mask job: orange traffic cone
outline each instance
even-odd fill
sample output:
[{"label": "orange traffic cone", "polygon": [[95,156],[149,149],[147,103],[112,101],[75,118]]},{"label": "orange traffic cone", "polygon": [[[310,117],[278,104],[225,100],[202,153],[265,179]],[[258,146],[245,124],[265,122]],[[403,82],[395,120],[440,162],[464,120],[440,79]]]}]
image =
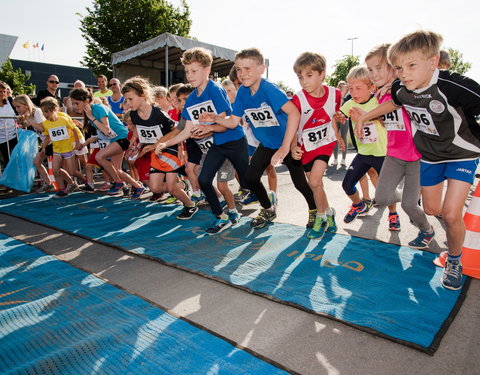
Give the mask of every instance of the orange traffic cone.
[{"label": "orange traffic cone", "polygon": [[[466,228],[466,233],[462,251],[462,256],[463,274],[479,279],[480,279],[480,182],[477,186],[470,203],[464,216],[464,221]],[[444,267],[447,254],[445,250],[434,261],[435,264],[440,267]]]},{"label": "orange traffic cone", "polygon": [[55,188],[55,191],[59,191],[59,186],[55,179],[53,172],[52,162],[53,158],[54,157],[50,156],[48,158],[48,175],[50,179],[51,182]]}]

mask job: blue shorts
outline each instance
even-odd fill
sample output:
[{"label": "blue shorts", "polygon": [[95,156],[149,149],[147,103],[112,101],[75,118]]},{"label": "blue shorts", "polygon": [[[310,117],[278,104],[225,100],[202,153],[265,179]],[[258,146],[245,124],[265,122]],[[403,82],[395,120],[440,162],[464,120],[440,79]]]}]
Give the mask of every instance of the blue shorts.
[{"label": "blue shorts", "polygon": [[443,163],[432,164],[421,161],[420,180],[420,186],[434,186],[448,179],[452,179],[466,182],[470,184],[473,184],[477,167],[480,159],[475,160],[461,161],[456,162],[452,161]]}]

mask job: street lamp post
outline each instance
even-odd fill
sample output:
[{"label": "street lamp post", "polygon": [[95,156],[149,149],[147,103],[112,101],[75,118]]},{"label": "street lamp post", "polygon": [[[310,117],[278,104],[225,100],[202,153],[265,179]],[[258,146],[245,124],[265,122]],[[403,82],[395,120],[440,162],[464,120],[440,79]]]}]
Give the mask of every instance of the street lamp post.
[{"label": "street lamp post", "polygon": [[352,38],[347,38],[347,40],[351,40],[351,56],[353,56],[353,48],[354,40],[358,39],[358,37],[350,37]]}]

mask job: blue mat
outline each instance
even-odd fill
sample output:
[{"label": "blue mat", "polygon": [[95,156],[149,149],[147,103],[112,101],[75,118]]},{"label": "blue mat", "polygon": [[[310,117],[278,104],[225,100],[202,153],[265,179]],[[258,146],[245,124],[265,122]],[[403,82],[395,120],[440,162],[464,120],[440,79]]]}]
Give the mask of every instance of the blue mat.
[{"label": "blue mat", "polygon": [[37,249],[0,234],[0,374],[87,374],[91,373],[112,374],[283,374],[287,373],[232,345],[127,293],[108,284],[97,278],[46,255]]},{"label": "blue mat", "polygon": [[302,227],[286,224],[275,224],[261,230],[252,230],[246,217],[240,224],[216,236],[204,236],[204,230],[213,220],[207,211],[200,211],[189,222],[175,219],[181,208],[173,205],[165,206],[153,203],[78,193],[66,198],[59,199],[46,195],[30,195],[0,201],[0,211],[8,213],[94,239],[186,269],[236,286],[281,302],[336,319],[361,329],[432,354],[436,350],[445,331],[456,312],[467,288],[463,287],[463,292],[446,290],[440,285],[441,269],[433,266],[434,254],[386,243],[341,235],[327,234],[321,242],[308,240]]}]

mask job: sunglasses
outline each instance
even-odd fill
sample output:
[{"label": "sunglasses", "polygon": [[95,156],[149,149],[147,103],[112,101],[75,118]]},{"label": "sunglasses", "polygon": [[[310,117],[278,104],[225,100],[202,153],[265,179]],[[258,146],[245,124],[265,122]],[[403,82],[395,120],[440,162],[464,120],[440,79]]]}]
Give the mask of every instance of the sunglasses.
[{"label": "sunglasses", "polygon": [[48,80],[49,83],[55,84],[59,84],[59,81],[53,80]]},{"label": "sunglasses", "polygon": [[112,84],[108,84],[108,87],[116,86],[118,84],[116,83],[110,83]]}]

